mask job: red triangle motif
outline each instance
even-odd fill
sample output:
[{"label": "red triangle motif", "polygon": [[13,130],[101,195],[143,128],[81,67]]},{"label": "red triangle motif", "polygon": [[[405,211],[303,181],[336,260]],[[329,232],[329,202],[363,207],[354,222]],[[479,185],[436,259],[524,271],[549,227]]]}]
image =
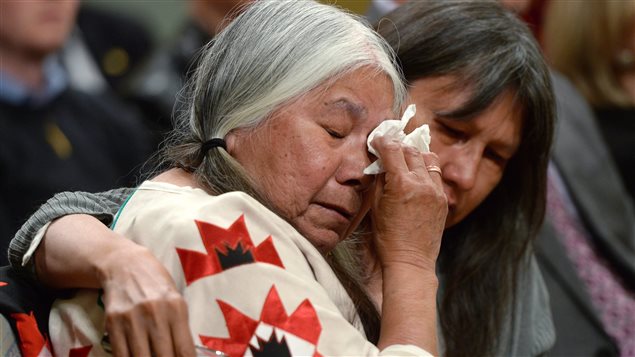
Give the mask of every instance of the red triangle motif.
[{"label": "red triangle motif", "polygon": [[224,254],[228,254],[228,249],[236,249],[240,243],[244,251],[250,251],[254,258],[255,262],[261,262],[275,265],[284,268],[281,260],[274,246],[271,236],[267,237],[263,242],[257,246],[254,245],[246,226],[244,215],[241,215],[229,228],[225,229],[206,222],[195,220],[200,236],[206,251],[206,253],[179,248],[176,248],[184,273],[187,286],[199,279],[222,272],[223,270],[219,261],[217,252]]},{"label": "red triangle motif", "polygon": [[45,348],[51,351],[51,347],[48,340],[42,335],[38,327],[38,325],[32,310],[29,314],[21,313],[16,313],[9,315],[16,321],[16,325],[20,340],[20,349],[23,357],[36,357],[43,353]]},{"label": "red triangle motif", "polygon": [[69,352],[69,357],[87,357],[89,354],[93,346],[91,345],[87,345],[89,346],[85,346],[71,349]]},{"label": "red triangle motif", "polygon": [[[275,284],[270,290],[266,298],[258,321],[252,319],[225,302],[217,300],[225,319],[230,336],[229,338],[218,338],[206,336],[199,336],[205,346],[212,349],[222,351],[230,356],[243,356],[260,322],[263,322],[291,333],[311,343],[316,346],[321,332],[321,324],[315,310],[309,300],[305,299],[290,316],[286,312],[278,293]],[[315,356],[321,356],[316,350]]]}]

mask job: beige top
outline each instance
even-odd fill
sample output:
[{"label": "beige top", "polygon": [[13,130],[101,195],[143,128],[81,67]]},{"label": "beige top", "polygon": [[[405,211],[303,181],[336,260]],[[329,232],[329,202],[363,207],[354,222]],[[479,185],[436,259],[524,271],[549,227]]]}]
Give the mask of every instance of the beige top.
[{"label": "beige top", "polygon": [[[252,355],[258,351],[271,351],[285,344],[291,355],[313,356],[318,355],[408,355],[431,356],[423,349],[410,345],[392,345],[381,351],[366,339],[360,319],[349,296],[319,252],[290,225],[249,196],[241,192],[233,192],[217,196],[210,196],[202,190],[176,186],[166,183],[144,182],[119,212],[114,230],[149,248],[171,273],[177,287],[188,303],[191,330],[195,343],[234,356]],[[90,356],[106,355],[101,343],[104,332],[104,312],[98,303],[98,291],[82,289],[72,299],[56,301],[50,319],[51,340],[57,355],[65,356],[73,349],[91,346]]]}]

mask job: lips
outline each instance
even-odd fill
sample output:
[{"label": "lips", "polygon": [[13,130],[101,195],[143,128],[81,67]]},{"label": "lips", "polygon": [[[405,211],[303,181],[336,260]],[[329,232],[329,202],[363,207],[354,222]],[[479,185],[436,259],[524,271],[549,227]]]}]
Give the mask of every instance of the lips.
[{"label": "lips", "polygon": [[345,207],[345,206],[327,202],[317,202],[317,204],[327,209],[337,212],[347,220],[351,220],[357,211],[353,209]]}]

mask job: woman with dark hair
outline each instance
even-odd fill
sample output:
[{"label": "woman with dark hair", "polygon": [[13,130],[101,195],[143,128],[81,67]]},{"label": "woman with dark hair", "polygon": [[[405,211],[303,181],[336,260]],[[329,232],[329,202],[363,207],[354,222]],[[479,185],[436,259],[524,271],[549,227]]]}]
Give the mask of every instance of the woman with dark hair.
[{"label": "woman with dark hair", "polygon": [[[528,29],[514,15],[493,2],[456,2],[427,1],[408,3],[389,14],[379,24],[378,31],[396,51],[403,72],[410,87],[410,101],[430,111],[427,115],[416,117],[422,122],[429,123],[432,135],[431,150],[439,155],[449,209],[439,262],[439,270],[442,283],[439,299],[439,314],[447,355],[516,355],[539,354],[553,342],[553,332],[546,306],[531,312],[531,306],[520,306],[528,293],[543,293],[543,282],[535,266],[531,244],[541,225],[545,209],[546,175],[555,116],[550,77],[539,48]],[[514,329],[529,314],[534,314],[525,331]]]},{"label": "woman with dark hair", "polygon": [[[548,70],[528,29],[513,15],[494,2],[455,2],[428,1],[409,4],[388,15],[389,21],[380,22],[379,31],[394,48],[410,87],[410,101],[417,103],[418,113],[408,131],[425,122],[429,124],[432,134],[431,149],[438,153],[449,210],[438,271],[440,280],[439,305],[441,348],[444,355],[538,355],[546,352],[554,341],[553,329],[542,279],[536,267],[530,243],[543,218],[546,170],[553,127],[554,109]],[[13,241],[14,265],[20,265],[31,238],[44,222],[61,215],[80,212],[110,218],[130,191],[117,191],[98,195],[67,193],[57,196],[39,211]],[[382,306],[383,291],[375,252],[363,242],[361,247],[356,245],[341,248],[326,257],[340,274],[352,276],[361,273],[355,259],[363,259],[362,283],[374,303],[368,303],[363,290],[353,294],[368,336],[376,335],[379,328],[379,315],[376,308]],[[107,235],[108,230],[101,228],[100,234]],[[41,229],[38,238],[46,232]],[[28,253],[24,262],[30,262]]]}]

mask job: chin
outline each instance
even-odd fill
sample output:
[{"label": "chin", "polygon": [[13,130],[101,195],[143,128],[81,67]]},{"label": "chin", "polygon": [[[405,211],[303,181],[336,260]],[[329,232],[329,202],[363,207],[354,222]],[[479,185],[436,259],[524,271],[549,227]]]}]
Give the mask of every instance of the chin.
[{"label": "chin", "polygon": [[456,225],[462,221],[463,217],[457,217],[451,213],[448,213],[445,224],[445,229],[447,229],[451,228]]},{"label": "chin", "polygon": [[318,242],[311,242],[322,255],[325,255],[331,252],[336,247],[340,240],[339,239],[331,241],[329,239],[328,241],[322,240]]},{"label": "chin", "polygon": [[341,240],[338,234],[335,232],[329,230],[324,232],[310,234],[302,234],[322,255],[325,255],[332,251]]}]

